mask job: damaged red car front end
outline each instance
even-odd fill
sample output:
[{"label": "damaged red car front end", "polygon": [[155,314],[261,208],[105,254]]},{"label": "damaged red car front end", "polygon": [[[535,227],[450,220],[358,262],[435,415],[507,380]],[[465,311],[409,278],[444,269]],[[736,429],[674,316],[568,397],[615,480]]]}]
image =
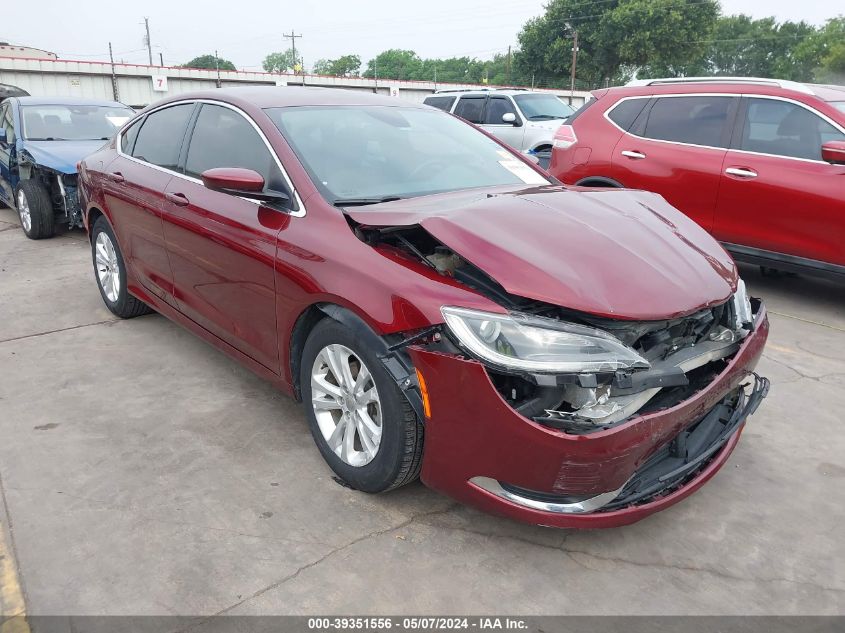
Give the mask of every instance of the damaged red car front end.
[{"label": "damaged red car front end", "polygon": [[[424,260],[438,272],[492,300],[490,312],[443,307],[444,325],[409,344],[405,350],[418,376],[426,411],[425,444],[421,477],[426,484],[465,503],[521,521],[566,528],[610,527],[632,523],[688,496],[711,478],[730,457],[745,423],[767,393],[769,382],[754,372],[770,329],[762,301],[748,299],[731,260],[705,233],[656,196],[639,192],[579,193],[548,187],[491,193],[467,192],[347,212],[358,228],[378,250],[392,259]],[[589,347],[597,340],[630,362],[595,361],[601,350]],[[574,348],[573,362],[556,363],[550,349],[565,353]],[[512,230],[513,221],[522,222],[518,233]]]}]

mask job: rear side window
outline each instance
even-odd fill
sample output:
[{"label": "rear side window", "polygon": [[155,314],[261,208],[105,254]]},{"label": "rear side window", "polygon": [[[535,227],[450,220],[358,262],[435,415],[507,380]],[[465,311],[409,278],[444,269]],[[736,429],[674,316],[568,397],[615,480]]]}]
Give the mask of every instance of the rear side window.
[{"label": "rear side window", "polygon": [[140,120],[131,125],[129,128],[122,133],[120,143],[120,148],[123,153],[132,155],[133,148],[141,126]]},{"label": "rear side window", "polygon": [[176,170],[182,143],[187,124],[195,104],[182,104],[165,108],[149,114],[144,121],[137,135],[132,155],[140,160],[165,168]]},{"label": "rear side window", "polygon": [[617,125],[625,131],[629,130],[648,102],[650,98],[637,98],[635,99],[628,99],[620,101],[616,106],[611,109],[607,116]]},{"label": "rear side window", "polygon": [[250,169],[260,173],[264,179],[267,188],[285,191],[281,173],[273,156],[256,130],[242,115],[226,107],[203,104],[192,133],[185,166],[185,170],[188,175],[199,177],[205,170],[221,167],[232,167]]},{"label": "rear side window", "polygon": [[424,104],[449,112],[455,100],[455,97],[451,96],[431,96],[433,97],[428,97],[424,100]]},{"label": "rear side window", "polygon": [[813,112],[796,104],[778,100],[758,98],[749,98],[739,149],[760,153],[822,161],[821,152],[822,144],[829,141],[845,141],[845,134]]},{"label": "rear side window", "polygon": [[458,116],[472,123],[480,124],[482,121],[482,115],[485,101],[485,97],[461,97],[454,112]]},{"label": "rear side window", "polygon": [[734,103],[734,98],[721,96],[685,96],[683,97],[663,97],[656,100],[650,111],[643,135],[648,138],[714,147],[727,147],[727,127],[731,107]]}]

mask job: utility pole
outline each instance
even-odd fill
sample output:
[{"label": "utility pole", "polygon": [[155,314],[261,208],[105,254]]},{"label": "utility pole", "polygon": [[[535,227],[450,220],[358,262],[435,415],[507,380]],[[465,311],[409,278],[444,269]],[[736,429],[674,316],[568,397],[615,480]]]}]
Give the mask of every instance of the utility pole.
[{"label": "utility pole", "polygon": [[293,55],[293,61],[294,73],[296,74],[297,59],[295,42],[297,38],[301,38],[303,35],[296,35],[292,28],[291,35],[283,34],[283,38],[291,40],[291,44]]},{"label": "utility pole", "polygon": [[375,90],[376,95],[378,92],[378,71],[377,58],[378,57],[374,58],[374,68]]},{"label": "utility pole", "polygon": [[511,83],[511,60],[512,62],[511,53],[511,48],[510,44],[508,48],[507,61],[507,84],[510,85]]},{"label": "utility pole", "polygon": [[115,71],[112,44],[113,43],[109,42],[109,51],[111,66],[111,77],[113,93],[113,101],[119,101],[119,98],[117,82]]},{"label": "utility pole", "polygon": [[221,89],[220,69],[218,52],[215,48],[215,56],[216,78],[216,87]]},{"label": "utility pole", "polygon": [[160,58],[160,66],[162,67],[164,66],[163,59],[163,53],[160,52],[159,54]]},{"label": "utility pole", "polygon": [[151,43],[149,25],[149,18],[145,16],[144,20],[146,32],[146,36],[145,38],[148,51],[149,65],[151,66],[153,65],[152,58]]},{"label": "utility pole", "polygon": [[436,93],[437,87],[437,67],[435,63],[434,68],[434,87]]},{"label": "utility pole", "polygon": [[574,98],[575,85],[577,61],[578,47],[578,31],[572,27],[570,23],[566,21],[565,25],[568,31],[573,35],[573,40],[571,70],[571,80],[569,104],[572,105]]}]

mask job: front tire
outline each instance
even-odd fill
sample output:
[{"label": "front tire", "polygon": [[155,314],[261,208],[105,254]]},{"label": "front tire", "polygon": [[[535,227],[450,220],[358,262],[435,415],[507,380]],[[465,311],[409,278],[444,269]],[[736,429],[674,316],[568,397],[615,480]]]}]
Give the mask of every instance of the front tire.
[{"label": "front tire", "polygon": [[55,217],[49,193],[41,183],[34,179],[20,181],[15,197],[17,210],[23,231],[27,237],[34,240],[52,237],[55,231]]},{"label": "front tire", "polygon": [[148,306],[128,292],[126,266],[116,238],[112,229],[105,217],[101,215],[94,224],[91,235],[92,247],[92,254],[95,276],[102,298],[107,307],[112,313],[121,318],[133,318],[151,312]]},{"label": "front tire", "polygon": [[327,318],[317,324],[309,335],[303,349],[300,375],[303,401],[312,435],[324,459],[340,479],[354,489],[372,493],[383,492],[409,483],[417,478],[421,464],[424,429],[403,394],[366,340],[335,320]]}]

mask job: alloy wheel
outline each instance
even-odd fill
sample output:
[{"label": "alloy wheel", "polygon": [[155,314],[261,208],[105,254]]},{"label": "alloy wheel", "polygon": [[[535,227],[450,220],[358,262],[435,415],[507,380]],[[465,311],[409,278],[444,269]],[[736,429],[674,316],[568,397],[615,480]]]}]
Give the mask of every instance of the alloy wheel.
[{"label": "alloy wheel", "polygon": [[382,406],[373,376],[360,357],[347,347],[339,344],[330,344],[323,348],[315,358],[311,373],[311,387],[312,405],[319,428],[330,449],[346,464],[357,467],[364,466],[373,460],[378,452],[382,434]]},{"label": "alloy wheel", "polygon": [[18,192],[17,203],[18,211],[23,229],[24,229],[28,234],[32,227],[32,221],[31,212],[27,198],[23,190]]},{"label": "alloy wheel", "polygon": [[116,302],[119,296],[120,286],[120,272],[116,250],[109,236],[106,232],[100,232],[97,236],[95,242],[95,249],[96,269],[99,283],[107,299],[112,303]]}]

